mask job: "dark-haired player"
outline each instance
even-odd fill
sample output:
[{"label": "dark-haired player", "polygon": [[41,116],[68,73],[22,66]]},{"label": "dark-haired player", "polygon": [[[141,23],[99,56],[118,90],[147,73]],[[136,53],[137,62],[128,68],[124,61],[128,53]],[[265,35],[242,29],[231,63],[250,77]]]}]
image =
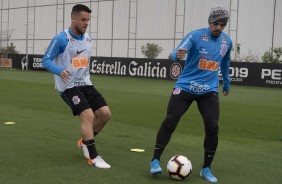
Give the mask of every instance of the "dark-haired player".
[{"label": "dark-haired player", "polygon": [[166,117],[161,126],[157,135],[154,153],[151,163],[151,173],[156,174],[162,172],[162,169],[160,165],[160,158],[172,135],[181,117],[189,108],[193,101],[197,103],[199,111],[203,119],[205,128],[204,153],[204,162],[200,174],[200,176],[211,182],[217,182],[217,178],[212,175],[211,166],[218,144],[218,133],[219,129],[218,125],[219,115],[219,103],[218,92],[219,80],[218,71],[221,70],[223,81],[223,88],[222,93],[224,96],[228,95],[230,88],[229,70],[230,60],[230,54],[232,46],[232,42],[229,36],[222,32],[228,22],[229,16],[228,10],[223,6],[215,6],[211,11],[208,21],[209,27],[193,31],[189,33],[175,50],[174,49],[171,55],[172,59],[177,62],[180,59],[185,59],[185,65],[183,70],[176,83],[168,104]]},{"label": "dark-haired player", "polygon": [[110,110],[102,95],[97,91],[90,80],[89,67],[91,52],[91,39],[86,32],[90,19],[92,11],[86,6],[78,3],[77,5],[73,6],[71,14],[71,23],[70,27],[54,37],[47,50],[43,58],[43,65],[46,69],[54,74],[55,83],[55,87],[59,92],[64,101],[69,105],[72,110],[73,115],[78,115],[81,120],[81,131],[82,139],[79,139],[78,146],[83,149],[84,155],[88,160],[88,164],[100,168],[108,168],[112,167],[101,158],[98,153],[95,144],[94,136],[98,134],[104,127],[111,116]]}]

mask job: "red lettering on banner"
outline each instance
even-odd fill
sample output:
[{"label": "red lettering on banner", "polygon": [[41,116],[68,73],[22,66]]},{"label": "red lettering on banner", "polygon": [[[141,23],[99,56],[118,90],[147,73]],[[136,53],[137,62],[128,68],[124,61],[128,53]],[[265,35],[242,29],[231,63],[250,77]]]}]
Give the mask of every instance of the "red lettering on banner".
[{"label": "red lettering on banner", "polygon": [[200,59],[199,63],[198,68],[204,70],[217,71],[218,69],[219,62],[213,61],[209,61],[205,59]]}]

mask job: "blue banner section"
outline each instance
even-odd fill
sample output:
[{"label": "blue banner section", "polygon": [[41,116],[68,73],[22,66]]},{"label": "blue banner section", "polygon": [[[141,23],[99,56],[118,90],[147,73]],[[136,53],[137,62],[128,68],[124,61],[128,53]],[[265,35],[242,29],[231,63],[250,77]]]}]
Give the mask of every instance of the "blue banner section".
[{"label": "blue banner section", "polygon": [[[181,72],[184,65],[183,61],[176,63],[169,59],[154,59],[132,58],[123,58],[101,57],[91,57],[90,68],[90,74],[100,75],[123,76],[149,78],[167,80],[173,80],[177,79]],[[282,88],[282,64],[268,63],[257,63],[235,62],[231,62],[230,66],[230,70],[231,85],[238,85],[253,86]],[[11,62],[13,69],[30,70],[45,71],[41,62],[43,55],[29,55],[27,60],[26,55],[22,54],[10,54],[6,60]],[[220,71],[219,73],[220,80],[222,80]]]}]

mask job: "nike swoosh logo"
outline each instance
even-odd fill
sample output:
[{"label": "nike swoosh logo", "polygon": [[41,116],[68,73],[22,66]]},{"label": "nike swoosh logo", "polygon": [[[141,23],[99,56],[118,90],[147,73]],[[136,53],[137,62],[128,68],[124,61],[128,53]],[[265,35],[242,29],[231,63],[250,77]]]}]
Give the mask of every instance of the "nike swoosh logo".
[{"label": "nike swoosh logo", "polygon": [[79,54],[86,50],[85,48],[84,50],[78,51],[77,49],[77,54]]}]

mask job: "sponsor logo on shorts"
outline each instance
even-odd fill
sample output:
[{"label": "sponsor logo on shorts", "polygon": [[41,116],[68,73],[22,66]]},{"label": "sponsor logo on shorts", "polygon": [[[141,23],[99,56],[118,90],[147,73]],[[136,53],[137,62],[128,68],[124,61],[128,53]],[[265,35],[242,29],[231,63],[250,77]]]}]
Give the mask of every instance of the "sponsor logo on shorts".
[{"label": "sponsor logo on shorts", "polygon": [[74,105],[78,105],[80,102],[81,101],[79,97],[77,96],[73,96],[72,101],[74,104]]}]

